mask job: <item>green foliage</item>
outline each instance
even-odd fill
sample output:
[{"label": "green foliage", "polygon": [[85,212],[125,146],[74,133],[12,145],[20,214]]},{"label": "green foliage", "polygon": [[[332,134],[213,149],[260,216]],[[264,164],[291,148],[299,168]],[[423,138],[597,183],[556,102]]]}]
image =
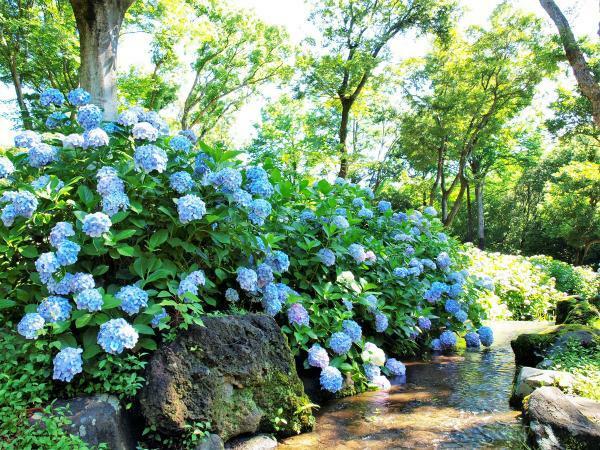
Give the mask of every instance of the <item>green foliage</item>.
[{"label": "green foliage", "polygon": [[590,299],[596,297],[600,292],[600,276],[589,267],[581,266],[574,266],[562,261],[556,260],[548,256],[534,256],[528,259],[535,264],[541,267],[547,274],[555,279],[555,283],[557,290],[573,295],[578,295],[585,299]]}]

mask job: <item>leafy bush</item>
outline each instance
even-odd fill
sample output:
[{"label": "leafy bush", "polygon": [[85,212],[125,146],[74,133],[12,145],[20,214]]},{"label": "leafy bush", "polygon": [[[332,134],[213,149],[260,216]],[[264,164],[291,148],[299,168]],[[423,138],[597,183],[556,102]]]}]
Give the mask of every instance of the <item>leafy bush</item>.
[{"label": "leafy bush", "polygon": [[[470,265],[469,270],[472,274],[487,277],[492,280],[494,288],[482,297],[481,303],[488,306],[492,318],[512,318],[516,320],[547,319],[552,313],[557,301],[566,298],[566,294],[557,290],[554,279],[543,269],[528,258],[517,255],[509,255],[482,251],[471,246],[467,251],[470,259]],[[507,306],[504,310],[501,305]]]},{"label": "leafy bush", "polygon": [[556,260],[549,256],[540,255],[531,257],[528,259],[539,267],[551,277],[555,279],[556,289],[567,294],[578,295],[585,299],[590,299],[600,295],[600,275],[589,267],[581,266],[574,266],[562,261]]},{"label": "leafy bush", "polygon": [[[215,150],[197,142],[190,130],[170,136],[166,124],[154,113],[135,108],[123,111],[116,123],[102,122],[102,113],[80,93],[68,96],[70,104],[58,93],[49,96],[45,134],[27,131],[15,136],[16,147],[0,159],[2,217],[0,271],[1,307],[18,322],[17,331],[28,340],[44,341],[54,360],[53,378],[68,383],[71,394],[97,388],[131,397],[139,386],[143,355],[155,349],[159,339],[172,339],[179,329],[199,323],[204,313],[232,310],[261,310],[277,318],[297,355],[308,355],[307,365],[320,368],[322,387],[336,393],[342,386],[342,372],[350,375],[359,386],[388,384],[382,373],[395,376],[404,370],[402,363],[387,357],[376,344],[388,349],[410,347],[407,342],[427,344],[439,333],[431,343],[434,349],[452,349],[459,335],[477,330],[484,311],[476,301],[487,284],[485,277],[472,277],[463,269],[467,261],[456,242],[446,236],[433,208],[405,213],[393,212],[388,201],[374,202],[372,192],[341,180],[315,182],[288,180],[274,167],[242,167],[238,152]],[[481,341],[489,345],[491,337],[484,333]],[[122,357],[130,349],[134,357]]]}]

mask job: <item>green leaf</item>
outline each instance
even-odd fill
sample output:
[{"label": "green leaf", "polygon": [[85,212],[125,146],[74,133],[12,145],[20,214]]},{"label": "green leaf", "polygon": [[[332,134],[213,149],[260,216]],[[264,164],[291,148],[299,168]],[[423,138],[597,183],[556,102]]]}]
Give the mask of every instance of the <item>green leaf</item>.
[{"label": "green leaf", "polygon": [[108,265],[99,265],[94,268],[92,272],[92,275],[96,276],[100,276],[104,274],[108,271],[109,267]]},{"label": "green leaf", "polygon": [[16,305],[17,304],[15,301],[7,299],[0,299],[0,310],[10,308]]},{"label": "green leaf", "polygon": [[88,313],[85,314],[77,319],[75,323],[77,328],[81,328],[88,324],[92,318],[92,314]]},{"label": "green leaf", "polygon": [[89,208],[94,205],[94,194],[92,190],[91,192],[91,189],[85,185],[80,185],[77,190],[77,193],[80,199],[85,206]]},{"label": "green leaf", "polygon": [[120,245],[117,247],[117,251],[120,255],[129,257],[133,257],[135,254],[135,249],[132,247],[128,245]]},{"label": "green leaf", "polygon": [[128,229],[126,230],[122,230],[117,233],[113,235],[113,241],[117,242],[118,241],[126,239],[136,234],[137,230],[132,229]]},{"label": "green leaf", "polygon": [[155,334],[153,329],[149,326],[144,324],[139,323],[135,323],[133,326],[136,331],[141,334],[155,335],[153,334]]},{"label": "green leaf", "polygon": [[24,257],[29,258],[33,258],[38,257],[39,253],[36,247],[32,245],[30,245],[21,249],[20,252]]},{"label": "green leaf", "polygon": [[229,235],[225,233],[211,232],[209,233],[212,239],[216,242],[224,244],[230,244],[231,242]]},{"label": "green leaf", "polygon": [[121,300],[120,300],[115,297],[107,294],[103,296],[103,305],[102,310],[105,310],[112,309],[121,305]]},{"label": "green leaf", "polygon": [[102,352],[102,348],[97,344],[93,344],[86,347],[82,355],[82,356],[84,360],[88,360],[94,357],[100,353]]},{"label": "green leaf", "polygon": [[143,338],[138,341],[138,347],[153,351],[157,349],[157,345],[156,343],[153,339],[149,338]]},{"label": "green leaf", "polygon": [[157,248],[167,240],[169,236],[169,232],[165,229],[161,229],[154,233],[149,240],[149,249],[153,250],[153,249]]}]

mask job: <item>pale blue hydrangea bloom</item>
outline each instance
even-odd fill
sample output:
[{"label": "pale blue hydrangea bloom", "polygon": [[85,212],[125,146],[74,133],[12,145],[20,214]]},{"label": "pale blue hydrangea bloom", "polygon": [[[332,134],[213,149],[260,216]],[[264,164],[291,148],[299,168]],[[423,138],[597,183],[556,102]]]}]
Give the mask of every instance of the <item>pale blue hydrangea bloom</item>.
[{"label": "pale blue hydrangea bloom", "polygon": [[260,178],[254,180],[247,184],[247,188],[252,194],[268,198],[273,195],[274,191],[273,185],[266,179]]},{"label": "pale blue hydrangea bloom", "polygon": [[167,123],[161,118],[157,112],[153,111],[148,111],[146,112],[142,112],[140,119],[141,121],[150,123],[152,126],[158,130],[160,134],[164,135],[168,134],[169,130]]},{"label": "pale blue hydrangea bloom", "polygon": [[196,271],[192,272],[183,279],[181,281],[178,288],[178,295],[183,296],[187,293],[191,293],[197,296],[199,286],[204,286],[206,282],[205,275],[201,269]]},{"label": "pale blue hydrangea bloom", "polygon": [[99,237],[103,234],[109,231],[112,224],[109,216],[101,212],[97,212],[92,214],[88,214],[84,217],[82,229],[85,234],[91,237]]},{"label": "pale blue hydrangea bloom", "polygon": [[236,303],[235,302],[239,301],[239,294],[236,290],[232,288],[228,288],[225,293],[225,297],[228,301],[232,302]]},{"label": "pale blue hydrangea bloom", "polygon": [[254,270],[242,267],[237,269],[237,280],[239,284],[242,289],[249,292],[253,292],[257,290],[257,284],[258,278],[257,274]]},{"label": "pale blue hydrangea bloom", "polygon": [[79,87],[72,90],[67,94],[67,98],[71,105],[78,107],[83,106],[87,104],[91,101],[91,94],[82,88]]},{"label": "pale blue hydrangea bloom", "polygon": [[348,252],[353,259],[359,264],[365,261],[366,255],[364,247],[360,244],[354,243],[348,247]]},{"label": "pale blue hydrangea bloom", "polygon": [[36,168],[40,168],[45,166],[57,160],[58,158],[58,153],[56,148],[47,144],[43,143],[33,145],[29,150],[28,159],[30,166]]},{"label": "pale blue hydrangea bloom", "polygon": [[342,328],[344,333],[350,337],[352,341],[356,343],[360,341],[362,337],[362,329],[358,323],[353,320],[344,320],[342,323]]},{"label": "pale blue hydrangea bloom", "polygon": [[352,311],[353,309],[353,304],[350,300],[344,299],[343,298],[342,302],[344,306],[348,311]]},{"label": "pale blue hydrangea bloom", "polygon": [[367,304],[367,307],[369,311],[373,313],[377,311],[378,307],[377,305],[378,301],[376,297],[374,295],[370,294],[364,299]]},{"label": "pale blue hydrangea bloom", "polygon": [[312,221],[316,219],[316,215],[315,215],[314,211],[310,210],[311,209],[306,209],[300,213],[299,218],[301,221],[306,222]]},{"label": "pale blue hydrangea bloom", "polygon": [[139,336],[136,330],[122,318],[112,319],[100,325],[100,329],[97,338],[97,342],[108,354],[121,354],[126,348],[130,349],[134,348],[138,340]]},{"label": "pale blue hydrangea bloom", "polygon": [[72,289],[71,282],[72,284],[73,275],[70,273],[66,273],[64,277],[59,281],[57,282],[53,277],[49,279],[46,286],[48,290],[51,294],[64,295],[68,295],[72,292],[71,287]]},{"label": "pale blue hydrangea bloom", "polygon": [[358,212],[358,216],[359,218],[368,219],[366,220],[372,219],[374,215],[372,210],[371,210],[367,208],[363,208]]},{"label": "pale blue hydrangea bloom", "polygon": [[98,148],[109,144],[109,137],[107,133],[101,128],[94,128],[84,132],[83,137],[83,149],[92,148]]},{"label": "pale blue hydrangea bloom", "polygon": [[358,197],[352,200],[352,206],[355,208],[360,209],[364,208],[364,201],[362,198]]},{"label": "pale blue hydrangea bloom", "polygon": [[225,168],[217,172],[212,173],[208,175],[208,179],[209,183],[217,189],[219,189],[224,193],[232,194],[237,191],[241,187],[242,181],[242,177],[241,173],[237,170],[232,168]]},{"label": "pale blue hydrangea bloom", "polygon": [[468,332],[465,336],[464,338],[466,343],[466,347],[469,348],[479,348],[481,344],[479,335],[475,332]]},{"label": "pale blue hydrangea bloom", "polygon": [[414,255],[415,251],[414,247],[413,247],[410,245],[409,245],[405,247],[404,253],[406,256],[410,256]]},{"label": "pale blue hydrangea bloom", "polygon": [[[275,284],[271,283],[264,288],[262,300],[262,304],[265,311],[268,315],[274,316],[281,311],[283,304],[284,300],[282,294],[282,290]],[[239,280],[239,274],[238,277]]]},{"label": "pale blue hydrangea bloom", "polygon": [[442,350],[442,345],[440,339],[436,338],[431,341],[430,347],[432,351],[436,351],[437,352]]},{"label": "pale blue hydrangea bloom", "polygon": [[467,321],[468,319],[468,314],[463,310],[461,309],[454,313],[454,317],[460,322],[463,323]]},{"label": "pale blue hydrangea bloom", "polygon": [[137,122],[133,127],[132,131],[132,135],[134,139],[141,140],[147,140],[154,143],[158,137],[159,131],[153,126],[147,122]]},{"label": "pale blue hydrangea bloom", "polygon": [[435,263],[430,259],[426,258],[422,259],[421,260],[421,264],[425,267],[431,270],[435,270],[437,267]]},{"label": "pale blue hydrangea bloom", "polygon": [[367,379],[367,380],[372,381],[377,377],[381,375],[381,370],[379,366],[373,364],[367,363],[363,365],[364,372]]},{"label": "pale blue hydrangea bloom", "polygon": [[309,326],[310,320],[309,314],[303,305],[299,303],[293,303],[289,308],[287,312],[288,320],[290,324],[296,324],[300,326]]},{"label": "pale blue hydrangea bloom", "polygon": [[45,107],[50,106],[48,105],[62,106],[65,100],[64,95],[57,89],[53,88],[49,88],[41,93],[40,98],[40,104]]},{"label": "pale blue hydrangea bloom", "polygon": [[15,135],[14,139],[15,147],[21,148],[25,148],[29,149],[36,145],[42,143],[41,136],[37,133],[31,130],[24,130]]},{"label": "pale blue hydrangea bloom", "polygon": [[125,126],[132,126],[138,123],[139,119],[139,111],[135,109],[128,109],[119,114],[117,121],[118,124]]},{"label": "pale blue hydrangea bloom", "polygon": [[427,215],[430,216],[437,216],[437,212],[435,208],[431,206],[430,206],[426,208],[425,208],[423,212]]},{"label": "pale blue hydrangea bloom", "polygon": [[493,336],[493,332],[491,328],[487,326],[482,326],[477,332],[479,335],[480,340],[482,345],[483,345],[487,347],[491,346],[494,340]]},{"label": "pale blue hydrangea bloom", "polygon": [[[31,186],[37,191],[46,189],[50,183],[51,179],[50,175],[43,175],[31,182]],[[54,188],[54,192],[58,191],[64,187],[64,182],[58,179],[56,185]]]},{"label": "pale blue hydrangea bloom", "polygon": [[370,200],[374,199],[374,193],[372,189],[368,187],[364,187],[366,188],[363,188],[363,192]]},{"label": "pale blue hydrangea bloom", "polygon": [[274,281],[273,270],[270,265],[264,263],[259,265],[256,271],[258,278],[258,282],[257,284],[259,288],[263,287]]},{"label": "pale blue hydrangea bloom", "polygon": [[105,166],[97,171],[96,177],[98,181],[97,186],[97,190],[100,195],[104,196],[108,196],[115,193],[124,193],[124,183],[118,176],[118,172],[113,167]]},{"label": "pale blue hydrangea bloom", "polygon": [[440,242],[448,242],[448,236],[444,233],[442,232],[438,232],[437,236]]},{"label": "pale blue hydrangea bloom", "polygon": [[329,342],[329,346],[336,354],[341,355],[346,353],[350,350],[352,343],[352,338],[347,334],[343,332],[337,332],[332,334]]},{"label": "pale blue hydrangea bloom", "polygon": [[250,206],[249,220],[256,225],[262,226],[265,220],[271,213],[272,209],[271,204],[267,201],[263,199],[254,199]]},{"label": "pale blue hydrangea bloom", "polygon": [[190,129],[183,129],[185,130],[180,130],[178,134],[185,137],[186,138],[194,145],[196,144],[198,139],[194,131]]},{"label": "pale blue hydrangea bloom", "polygon": [[116,214],[120,211],[126,211],[130,206],[130,202],[129,198],[125,193],[121,192],[114,192],[108,195],[107,195],[102,198],[102,211],[110,217],[114,216]]},{"label": "pale blue hydrangea bloom", "polygon": [[338,228],[343,230],[348,229],[350,225],[349,224],[348,220],[346,218],[342,216],[337,215],[332,217],[332,219],[331,223],[333,224]]},{"label": "pale blue hydrangea bloom", "polygon": [[391,204],[389,201],[381,200],[378,204],[378,208],[381,213],[383,213],[389,210],[391,210],[392,205]]},{"label": "pale blue hydrangea bloom", "polygon": [[455,348],[457,341],[456,335],[451,331],[447,330],[449,331],[444,331],[440,336],[439,338],[442,349],[447,350],[451,350]]},{"label": "pale blue hydrangea bloom", "polygon": [[58,296],[49,296],[40,303],[37,308],[37,312],[43,317],[46,322],[51,323],[68,320],[72,311],[72,307],[68,299]]},{"label": "pale blue hydrangea bloom", "polygon": [[339,186],[344,186],[348,184],[347,180],[341,177],[336,177],[334,183]]},{"label": "pale blue hydrangea bloom", "polygon": [[188,172],[183,171],[179,171],[172,174],[169,179],[170,187],[174,190],[180,194],[184,194],[192,190],[194,186],[194,182],[191,176]]},{"label": "pale blue hydrangea bloom", "polygon": [[45,323],[44,319],[40,314],[36,313],[27,313],[21,320],[17,325],[17,329],[18,333],[27,339],[36,339],[44,327]]},{"label": "pale blue hydrangea bloom", "polygon": [[330,249],[326,248],[323,248],[318,251],[317,255],[320,260],[325,266],[329,267],[334,265],[336,261],[336,257],[334,252]]},{"label": "pale blue hydrangea bloom", "polygon": [[403,279],[409,276],[409,271],[407,268],[399,267],[401,268],[397,268],[393,269],[393,275],[397,278]]},{"label": "pale blue hydrangea bloom", "polygon": [[59,352],[53,359],[54,366],[53,369],[53,379],[68,382],[72,381],[74,376],[82,372],[82,359],[81,355],[83,351],[81,348],[66,347]]},{"label": "pale blue hydrangea bloom", "polygon": [[77,116],[77,121],[85,130],[89,130],[98,127],[102,121],[103,115],[101,110],[97,106],[92,104],[88,104],[79,108]]},{"label": "pale blue hydrangea bloom", "polygon": [[394,358],[389,358],[386,362],[385,366],[390,372],[392,374],[396,376],[402,376],[406,374],[406,368],[404,364]]},{"label": "pale blue hydrangea bloom", "polygon": [[191,150],[193,144],[191,140],[185,136],[180,134],[171,138],[169,142],[170,146],[173,150],[182,152],[187,153]]},{"label": "pale blue hydrangea bloom", "polygon": [[195,162],[194,174],[199,177],[200,177],[211,172],[211,170],[206,162],[214,163],[213,158],[208,155],[201,152],[196,155]]},{"label": "pale blue hydrangea bloom", "polygon": [[9,177],[15,170],[15,168],[11,160],[4,156],[0,156],[0,179],[4,179]]},{"label": "pale blue hydrangea bloom", "polygon": [[436,262],[437,266],[440,270],[446,270],[450,267],[452,263],[451,259],[448,254],[448,253],[444,252],[440,252],[436,258]]},{"label": "pale blue hydrangea bloom", "polygon": [[378,312],[375,315],[375,327],[377,332],[383,332],[387,330],[389,324],[387,316],[384,313]]},{"label": "pale blue hydrangea bloom", "polygon": [[335,393],[341,390],[343,383],[343,379],[341,374],[339,370],[333,366],[329,366],[322,369],[320,376],[320,384],[323,389],[333,393]]},{"label": "pale blue hydrangea bloom", "polygon": [[159,326],[161,322],[165,322],[165,321],[169,316],[166,311],[165,308],[162,308],[160,313],[155,314],[152,319],[150,323],[153,328],[155,328]]},{"label": "pale blue hydrangea bloom", "polygon": [[313,367],[324,368],[329,365],[329,357],[326,350],[317,343],[314,343],[308,351],[308,361],[309,365]]},{"label": "pale blue hydrangea bloom", "polygon": [[102,294],[96,289],[85,289],[77,294],[75,297],[75,302],[78,310],[86,310],[90,312],[100,311],[103,305],[103,301]]},{"label": "pale blue hydrangea bloom", "polygon": [[446,312],[450,314],[454,314],[460,310],[460,305],[457,301],[452,299],[448,299],[445,303],[445,308]]},{"label": "pale blue hydrangea bloom", "polygon": [[136,170],[148,173],[155,171],[161,173],[165,171],[167,167],[168,159],[166,152],[161,148],[151,144],[150,144],[137,147],[134,153],[134,161]]},{"label": "pale blue hydrangea bloom", "polygon": [[283,251],[276,250],[266,257],[265,263],[269,265],[274,271],[278,273],[282,273],[286,272],[289,268],[290,264],[288,256]]},{"label": "pale blue hydrangea bloom", "polygon": [[60,264],[56,257],[55,253],[47,252],[40,255],[37,259],[35,263],[36,269],[40,276],[40,279],[45,283],[50,279],[52,275],[60,269]]},{"label": "pale blue hydrangea bloom", "polygon": [[461,295],[463,291],[463,285],[459,283],[454,283],[456,284],[453,284],[448,287],[448,291],[447,293],[449,297],[454,298],[455,298]]},{"label": "pale blue hydrangea bloom", "polygon": [[16,217],[30,218],[37,208],[38,204],[37,198],[31,193],[27,191],[5,191],[0,198],[0,203],[9,203],[2,209],[2,220],[5,226],[9,226],[13,224]]},{"label": "pale blue hydrangea bloom", "polygon": [[121,305],[120,306],[123,311],[130,315],[136,314],[143,308],[147,307],[149,297],[147,292],[135,285],[131,285],[120,288],[115,297],[121,301]]},{"label": "pale blue hydrangea bloom", "polygon": [[425,317],[419,317],[417,321],[419,328],[423,331],[428,331],[431,327],[431,321],[429,318]]},{"label": "pale blue hydrangea bloom", "polygon": [[95,286],[95,282],[91,274],[81,273],[77,273],[72,276],[71,281],[71,292],[76,294],[88,289],[93,289]]},{"label": "pale blue hydrangea bloom", "polygon": [[241,207],[250,207],[252,203],[253,199],[251,194],[242,189],[237,189],[233,194],[233,199],[236,204],[237,205]]},{"label": "pale blue hydrangea bloom", "polygon": [[206,213],[206,207],[204,201],[199,197],[192,194],[188,194],[176,200],[177,208],[180,221],[184,224],[197,220],[201,220]]},{"label": "pale blue hydrangea bloom", "polygon": [[78,255],[81,249],[80,245],[76,243],[66,239],[59,243],[56,253],[56,259],[61,266],[68,266],[76,263],[78,259]]},{"label": "pale blue hydrangea bloom", "polygon": [[45,122],[46,127],[50,129],[52,129],[56,128],[60,126],[64,123],[68,123],[68,118],[64,113],[60,112],[56,111],[58,112],[54,112],[48,116]]}]

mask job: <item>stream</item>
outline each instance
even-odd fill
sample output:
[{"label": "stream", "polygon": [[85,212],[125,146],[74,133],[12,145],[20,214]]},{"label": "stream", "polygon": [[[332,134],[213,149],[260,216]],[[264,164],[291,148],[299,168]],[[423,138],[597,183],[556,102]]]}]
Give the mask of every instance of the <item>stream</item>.
[{"label": "stream", "polygon": [[430,359],[405,362],[407,367],[406,384],[399,379],[392,380],[392,389],[387,392],[369,392],[331,402],[319,411],[315,431],[290,438],[280,444],[281,449],[381,449],[414,448],[516,449],[525,448],[526,434],[520,420],[520,412],[512,410],[508,403],[515,369],[514,356],[510,346],[510,340],[523,333],[539,331],[550,325],[546,322],[497,321],[489,324],[494,330],[495,341],[491,348],[477,351],[461,351],[455,354],[434,356]]}]

